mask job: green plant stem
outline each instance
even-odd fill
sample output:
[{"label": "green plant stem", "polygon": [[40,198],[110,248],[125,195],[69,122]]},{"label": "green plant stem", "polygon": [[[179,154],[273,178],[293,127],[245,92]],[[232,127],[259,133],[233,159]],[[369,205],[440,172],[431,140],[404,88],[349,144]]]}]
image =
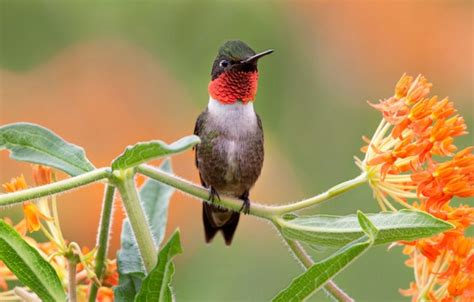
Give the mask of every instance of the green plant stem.
[{"label": "green plant stem", "polygon": [[157,252],[150,229],[137,192],[134,181],[134,169],[126,169],[128,170],[118,171],[118,177],[114,181],[121,195],[123,204],[127,213],[127,216],[130,222],[131,227],[136,239],[137,243],[145,268],[148,274],[155,266],[157,261]]},{"label": "green plant stem", "polygon": [[[325,192],[310,198],[291,204],[280,206],[266,206],[252,201],[250,209],[250,214],[256,216],[271,219],[274,217],[299,210],[316,205],[331,198],[341,194],[366,182],[367,178],[365,173],[364,173],[355,178],[337,185]],[[148,165],[141,165],[137,167],[137,172],[173,187],[200,199],[209,201],[209,190],[186,180]],[[219,201],[214,201],[225,207],[236,211],[240,210],[243,202],[239,199],[221,195]]]},{"label": "green plant stem", "polygon": [[[189,181],[148,165],[141,165],[137,167],[137,172],[182,191],[191,195],[199,199],[209,201],[210,194],[208,189],[195,184]],[[250,209],[250,214],[261,217],[267,218],[273,216],[272,209],[273,207],[252,202]],[[242,208],[242,200],[239,199],[221,195],[220,197],[220,201],[216,200],[215,202],[222,205],[226,208],[238,211]]]},{"label": "green plant stem", "polygon": [[[113,206],[115,190],[115,186],[107,184],[102,205],[100,224],[98,233],[97,244],[98,247],[96,256],[95,265],[95,273],[98,279],[102,282],[102,277],[104,273],[105,269],[106,258],[108,249],[109,238]],[[96,296],[98,291],[98,287],[96,283],[92,282],[90,290],[89,299],[90,302],[96,301]]]},{"label": "green plant stem", "polygon": [[75,257],[70,257],[72,258],[69,258],[67,263],[68,271],[68,302],[77,302],[76,280],[76,269],[77,263],[73,258]]},{"label": "green plant stem", "polygon": [[[299,242],[285,238],[286,237],[282,236],[289,247],[295,256],[303,266],[306,269],[308,269],[314,265],[314,262],[310,256],[301,245]],[[342,302],[353,302],[354,300],[346,293],[340,288],[337,285],[333,280],[328,280],[324,286],[325,291],[332,297],[337,301]],[[276,228],[280,230],[278,226]]]},{"label": "green plant stem", "polygon": [[[111,171],[109,167],[98,169],[73,177],[46,185],[6,194],[0,194],[0,207],[23,202],[29,200],[55,194],[66,191],[89,184],[111,176]],[[299,210],[316,205],[331,198],[341,194],[362,184],[367,181],[367,175],[364,173],[355,178],[339,184],[331,188],[325,192],[310,198],[291,204],[279,206],[269,206],[253,202],[250,211],[252,215],[265,218],[270,218]],[[147,165],[141,165],[135,168],[140,173],[163,183],[167,184],[193,196],[203,200],[209,201],[209,191],[206,189],[189,181]],[[227,208],[237,211],[241,210],[242,202],[240,199],[220,195],[221,199],[219,203]]]},{"label": "green plant stem", "polygon": [[110,174],[110,168],[101,168],[83,174],[46,185],[41,186],[6,194],[0,194],[0,207],[17,204],[26,201],[63,192],[95,182],[102,179],[107,178]]},{"label": "green plant stem", "polygon": [[346,192],[363,184],[367,181],[367,173],[363,173],[358,176],[350,180],[341,183],[334,186],[326,191],[322,193],[307,199],[294,203],[286,205],[274,207],[272,210],[274,214],[281,215],[287,213],[293,212],[316,205],[324,201],[326,201],[334,197]]}]

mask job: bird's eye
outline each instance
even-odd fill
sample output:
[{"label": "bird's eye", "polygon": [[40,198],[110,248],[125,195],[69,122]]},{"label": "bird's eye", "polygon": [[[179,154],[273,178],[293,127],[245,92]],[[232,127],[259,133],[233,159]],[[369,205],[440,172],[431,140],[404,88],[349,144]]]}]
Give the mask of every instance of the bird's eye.
[{"label": "bird's eye", "polygon": [[226,60],[221,60],[219,63],[220,67],[224,68],[228,66],[229,64],[230,63]]}]

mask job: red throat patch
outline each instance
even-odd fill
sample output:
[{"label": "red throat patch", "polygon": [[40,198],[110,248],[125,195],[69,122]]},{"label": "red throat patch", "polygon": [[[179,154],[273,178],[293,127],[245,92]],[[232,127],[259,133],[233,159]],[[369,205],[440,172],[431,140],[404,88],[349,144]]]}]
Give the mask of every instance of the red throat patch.
[{"label": "red throat patch", "polygon": [[236,71],[230,71],[221,74],[215,79],[210,82],[208,88],[208,92],[213,99],[225,104],[232,104],[239,100],[240,100],[245,104],[251,101],[253,101],[257,91],[258,79],[258,72],[254,71],[250,72]]}]

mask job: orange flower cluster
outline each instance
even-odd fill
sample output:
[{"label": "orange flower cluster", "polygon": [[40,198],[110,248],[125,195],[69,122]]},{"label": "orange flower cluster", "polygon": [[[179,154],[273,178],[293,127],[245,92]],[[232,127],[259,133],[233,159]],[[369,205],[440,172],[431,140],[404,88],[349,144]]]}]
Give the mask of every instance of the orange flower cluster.
[{"label": "orange flower cluster", "polygon": [[[412,282],[408,290],[402,290],[401,293],[412,297],[414,301],[474,301],[474,239],[465,236],[466,229],[474,223],[474,208],[466,205],[453,206],[449,203],[454,197],[465,198],[474,196],[474,147],[469,147],[456,153],[457,148],[454,144],[454,138],[467,133],[467,126],[450,101],[446,98],[440,100],[436,97],[428,97],[432,85],[421,75],[414,79],[404,74],[396,86],[394,96],[370,105],[382,112],[383,118],[379,126],[371,139],[365,139],[368,145],[363,148],[365,159],[355,161],[367,175],[369,183],[382,210],[397,210],[390,202],[392,200],[406,207],[425,211],[454,225],[454,229],[430,238],[411,242],[401,242],[405,245],[404,252],[410,257],[406,264],[414,268],[415,282]],[[439,157],[445,161],[438,161]]]},{"label": "orange flower cluster", "polygon": [[[410,257],[405,264],[414,269],[415,282],[411,283],[409,289],[399,291],[406,296],[412,296],[412,301],[440,301],[444,302],[457,301],[474,301],[474,239],[465,235],[466,229],[474,223],[474,208],[467,206],[452,207],[446,204],[437,212],[437,216],[453,224],[456,228],[428,239],[419,240],[414,242],[401,242],[405,246],[402,252]],[[425,204],[421,204],[420,210],[426,210]]]},{"label": "orange flower cluster", "polygon": [[[51,220],[51,218],[41,212],[35,203],[25,202],[23,205],[23,210],[27,227],[29,232],[38,231],[41,227],[41,219],[47,220]],[[6,192],[13,192],[22,190],[28,188],[25,179],[23,175],[18,177],[12,178],[10,182],[2,185],[2,186]],[[38,168],[33,168],[37,171],[41,170]],[[35,174],[35,179],[38,177],[36,172]],[[41,171],[45,170],[45,168],[42,168]],[[41,173],[46,173],[45,171]]]},{"label": "orange flower cluster", "polygon": [[[56,209],[51,212],[49,202],[51,202],[54,210],[57,204],[54,197],[50,199],[44,198],[34,202],[25,202],[23,206],[23,210],[25,218],[18,223],[14,227],[17,231],[29,244],[37,249],[44,258],[48,259],[66,288],[67,271],[68,261],[64,256],[72,251],[79,256],[80,261],[77,265],[77,272],[76,276],[78,301],[87,301],[91,282],[98,282],[97,278],[93,272],[95,257],[95,250],[90,251],[86,248],[80,249],[76,243],[72,243],[68,244],[63,237],[59,225],[57,216],[50,217],[50,212],[57,213]],[[118,285],[118,275],[117,266],[115,260],[107,260],[106,271],[97,295],[97,301],[106,302],[113,301],[113,292],[112,287]],[[0,261],[0,288],[4,291],[0,293],[0,301],[7,300],[18,300],[13,290],[8,290],[9,282],[17,283],[17,279],[5,265],[4,263]],[[36,186],[48,184],[55,178],[50,168],[38,165],[33,165],[33,178]],[[29,188],[23,175],[19,177],[12,178],[10,182],[2,185],[6,192],[13,192]],[[38,242],[32,238],[27,236],[27,231],[31,233],[40,230],[50,240],[46,242]],[[13,225],[10,219],[3,218],[8,224]]]}]

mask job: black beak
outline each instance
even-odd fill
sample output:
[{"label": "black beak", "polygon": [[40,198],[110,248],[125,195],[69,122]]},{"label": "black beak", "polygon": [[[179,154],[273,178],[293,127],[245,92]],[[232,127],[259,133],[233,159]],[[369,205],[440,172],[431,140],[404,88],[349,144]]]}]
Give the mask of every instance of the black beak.
[{"label": "black beak", "polygon": [[250,63],[255,61],[261,58],[274,52],[273,48],[268,50],[264,51],[254,55],[244,60],[240,61],[240,64]]}]

